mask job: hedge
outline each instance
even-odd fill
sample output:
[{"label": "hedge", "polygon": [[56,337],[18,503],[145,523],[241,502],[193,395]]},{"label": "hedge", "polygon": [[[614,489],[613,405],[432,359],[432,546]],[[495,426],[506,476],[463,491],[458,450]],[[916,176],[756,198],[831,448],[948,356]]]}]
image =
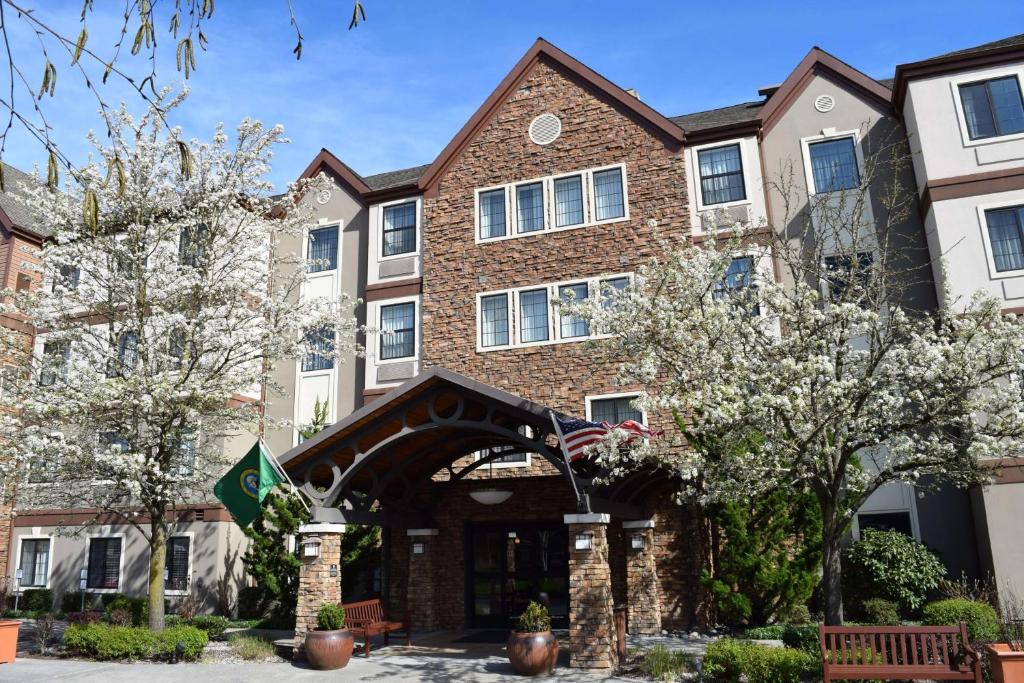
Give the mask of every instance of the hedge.
[{"label": "hedge", "polygon": [[112,626],[103,623],[71,624],[64,633],[64,644],[71,651],[77,654],[102,660],[145,659],[172,659],[179,642],[184,647],[180,659],[192,661],[198,659],[208,641],[206,633],[199,629],[189,626],[173,626],[157,634],[145,627]]},{"label": "hedge", "polygon": [[724,683],[738,683],[742,679],[752,683],[794,683],[814,676],[820,671],[818,658],[804,651],[786,647],[782,648],[764,646],[746,641],[725,638],[709,644],[704,657],[702,672],[712,680]]},{"label": "hedge", "polygon": [[799,625],[787,624],[784,628],[782,635],[782,640],[784,645],[790,648],[798,649],[808,653],[814,654],[816,657],[820,656],[820,643],[818,626],[809,624],[805,625]]},{"label": "hedge", "polygon": [[994,608],[987,603],[961,599],[946,599],[927,604],[923,609],[923,623],[927,625],[955,625],[962,621],[967,622],[968,632],[972,643],[986,643],[993,642],[999,639],[1001,628],[1001,623],[998,615]]},{"label": "hedge", "polygon": [[145,625],[148,621],[148,599],[144,597],[131,597],[119,595],[106,604],[105,615],[108,621],[112,621],[112,618],[117,611],[122,610],[126,612],[130,615],[131,625],[136,626],[140,626]]},{"label": "hedge", "polygon": [[217,640],[221,637],[230,624],[230,620],[223,616],[207,615],[196,615],[192,619],[182,622],[205,632],[210,640]]},{"label": "hedge", "polygon": [[54,598],[52,589],[29,589],[24,591],[19,600],[19,610],[29,612],[51,612],[53,609]]}]

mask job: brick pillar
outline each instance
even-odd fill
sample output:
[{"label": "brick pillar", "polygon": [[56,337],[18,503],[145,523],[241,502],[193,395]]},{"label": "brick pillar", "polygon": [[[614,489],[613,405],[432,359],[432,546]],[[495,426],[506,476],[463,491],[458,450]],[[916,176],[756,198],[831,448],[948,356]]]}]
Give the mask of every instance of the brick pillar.
[{"label": "brick pillar", "polygon": [[412,630],[417,631],[437,630],[438,626],[437,611],[437,594],[436,571],[443,566],[441,559],[437,557],[439,550],[437,540],[438,530],[430,528],[407,529],[409,562],[407,578],[406,605]]},{"label": "brick pillar", "polygon": [[658,581],[655,557],[654,528],[654,520],[624,521],[622,525],[625,538],[626,556],[628,630],[630,634],[653,635],[659,634],[661,630],[661,603],[658,593]]},{"label": "brick pillar", "polygon": [[[324,603],[340,604],[342,599],[341,594],[341,539],[345,528],[345,524],[315,523],[300,526],[298,539],[300,563],[299,584],[296,611],[295,644],[295,655],[302,657],[305,636],[308,631],[315,628],[317,612]],[[306,555],[305,543],[312,540],[320,540],[319,555],[312,557]]]},{"label": "brick pillar", "polygon": [[607,528],[610,518],[608,514],[570,514],[563,517],[569,528],[570,559],[569,564],[569,635],[570,667],[606,672],[616,665],[613,603],[607,535]]}]

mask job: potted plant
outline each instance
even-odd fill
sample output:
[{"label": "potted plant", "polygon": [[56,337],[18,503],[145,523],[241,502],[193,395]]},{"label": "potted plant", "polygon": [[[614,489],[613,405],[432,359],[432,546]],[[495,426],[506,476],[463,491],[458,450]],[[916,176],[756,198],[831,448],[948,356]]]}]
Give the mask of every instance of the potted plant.
[{"label": "potted plant", "polygon": [[550,674],[555,667],[558,655],[558,642],[551,631],[551,619],[546,607],[531,601],[526,609],[519,617],[517,628],[510,634],[507,644],[507,652],[511,665],[516,672],[522,675],[532,676],[542,674]]},{"label": "potted plant", "polygon": [[1024,604],[1011,593],[1005,596],[1001,605],[1001,633],[1004,643],[992,643],[986,646],[993,683],[1013,683],[1024,680]]},{"label": "potted plant", "polygon": [[14,661],[16,657],[17,645],[20,625],[21,621],[14,619],[0,619],[0,663],[9,663]]},{"label": "potted plant", "polygon": [[313,668],[324,670],[332,670],[345,667],[349,661],[353,650],[354,639],[351,631],[345,628],[345,611],[340,605],[328,603],[321,606],[317,614],[317,628],[307,633],[305,639],[305,651],[307,659]]}]

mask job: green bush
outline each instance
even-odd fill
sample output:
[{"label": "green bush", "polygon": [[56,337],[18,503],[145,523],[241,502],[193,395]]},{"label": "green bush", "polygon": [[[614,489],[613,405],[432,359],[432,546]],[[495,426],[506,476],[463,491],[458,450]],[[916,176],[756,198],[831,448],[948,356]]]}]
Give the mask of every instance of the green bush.
[{"label": "green bush", "polygon": [[900,532],[864,529],[860,540],[852,544],[845,553],[843,558],[844,578],[844,595],[880,598],[896,603],[904,613],[915,611],[920,608],[929,592],[937,588],[946,571],[940,560],[920,542]]},{"label": "green bush", "polygon": [[[68,591],[63,594],[61,598],[61,610],[65,613],[79,613],[82,609],[82,591]],[[92,596],[87,594],[85,601],[85,610],[89,611],[92,605]]]},{"label": "green bush", "polygon": [[786,626],[785,624],[775,624],[765,626],[749,628],[743,632],[743,638],[751,640],[781,640]]},{"label": "green bush", "polygon": [[676,680],[681,673],[692,671],[693,667],[693,656],[686,652],[670,650],[663,645],[658,644],[644,654],[640,667],[644,674],[657,680],[668,681]]},{"label": "green bush", "polygon": [[113,626],[102,623],[71,624],[64,633],[64,643],[67,649],[73,653],[102,660],[169,658],[173,656],[179,642],[183,645],[182,659],[197,660],[208,641],[205,631],[189,626],[176,626],[168,628],[157,634],[145,627],[133,627]]},{"label": "green bush", "polygon": [[156,648],[154,655],[163,659],[170,659],[176,656],[176,648],[179,643],[184,646],[180,658],[185,661],[194,661],[199,659],[209,640],[206,632],[199,628],[185,625],[168,627],[158,634]]},{"label": "green bush", "polygon": [[337,630],[344,628],[345,616],[344,609],[339,605],[331,603],[326,603],[321,606],[317,613],[317,629],[322,631]]},{"label": "green bush", "polygon": [[960,599],[946,599],[927,604],[923,610],[923,623],[927,625],[955,625],[962,621],[966,622],[970,639],[974,643],[986,643],[993,642],[999,639],[1001,624],[998,614],[992,606],[986,603]]},{"label": "green bush", "polygon": [[531,601],[520,616],[517,624],[516,631],[520,633],[534,633],[548,631],[551,627],[551,622],[550,615],[547,608],[537,602]]},{"label": "green bush", "polygon": [[145,625],[148,621],[148,599],[143,597],[130,597],[119,594],[116,598],[107,603],[105,613],[106,619],[114,623],[113,619],[117,616],[119,611],[123,611],[130,615],[130,619],[131,625],[138,626]]},{"label": "green bush", "polygon": [[24,591],[21,596],[19,603],[19,609],[28,612],[52,612],[54,603],[53,592],[51,589],[30,589]]},{"label": "green bush", "polygon": [[265,615],[266,609],[266,604],[264,598],[264,590],[257,586],[247,586],[242,588],[238,592],[237,601],[239,618],[248,620],[251,619],[260,619]]},{"label": "green bush", "polygon": [[712,680],[724,683],[738,683],[743,676],[750,683],[795,683],[815,674],[819,669],[818,658],[806,652],[791,648],[768,647],[749,642],[725,638],[708,645],[703,662],[703,673]]},{"label": "green bush", "polygon": [[863,601],[860,610],[862,614],[863,621],[869,624],[876,625],[895,625],[901,622],[898,605],[891,601],[878,598],[874,598]]},{"label": "green bush", "polygon": [[817,625],[799,625],[787,624],[784,628],[782,636],[782,640],[784,645],[790,648],[798,649],[818,656],[820,652],[820,645],[819,634]]},{"label": "green bush", "polygon": [[188,621],[188,625],[193,626],[205,632],[210,640],[216,640],[220,638],[226,629],[230,625],[230,621],[226,617],[213,615],[197,615]]}]

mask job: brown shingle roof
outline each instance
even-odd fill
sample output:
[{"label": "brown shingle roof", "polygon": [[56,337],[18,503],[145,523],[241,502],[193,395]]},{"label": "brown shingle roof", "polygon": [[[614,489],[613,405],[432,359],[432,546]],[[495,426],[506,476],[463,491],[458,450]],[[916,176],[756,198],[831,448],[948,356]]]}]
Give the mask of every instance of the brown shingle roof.
[{"label": "brown shingle roof", "polygon": [[4,191],[0,193],[0,207],[14,225],[18,227],[41,237],[49,236],[51,234],[37,223],[26,205],[24,196],[29,192],[36,182],[33,177],[16,168],[5,163],[3,167],[4,183]]},{"label": "brown shingle roof", "polygon": [[414,167],[384,172],[373,175],[363,177],[363,180],[370,189],[375,191],[390,189],[407,185],[411,185],[416,183],[430,165],[428,164]]},{"label": "brown shingle roof", "polygon": [[671,121],[682,128],[686,134],[724,126],[752,121],[758,118],[759,114],[765,103],[762,99],[762,101],[748,102],[710,110],[677,116],[670,117]]},{"label": "brown shingle roof", "polygon": [[932,58],[941,58],[965,56],[986,52],[990,50],[1018,46],[1024,46],[1024,33],[975,46],[938,55]]}]

